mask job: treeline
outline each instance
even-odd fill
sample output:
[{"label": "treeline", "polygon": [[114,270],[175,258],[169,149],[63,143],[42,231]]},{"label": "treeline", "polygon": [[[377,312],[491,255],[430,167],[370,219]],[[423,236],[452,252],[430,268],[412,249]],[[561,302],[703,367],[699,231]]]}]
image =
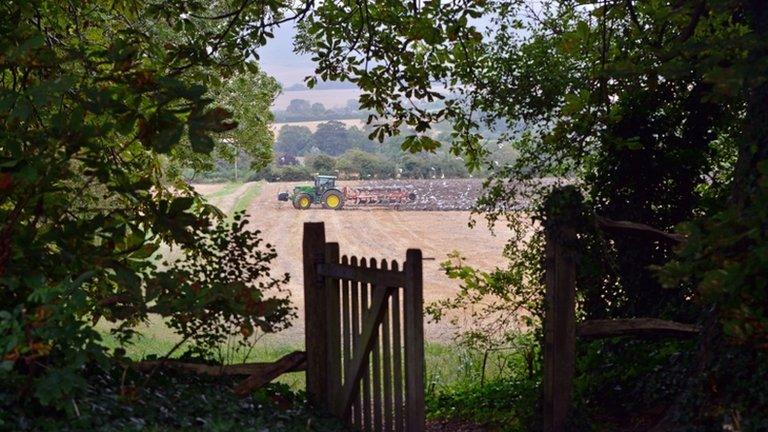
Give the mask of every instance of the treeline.
[{"label": "treeline", "polygon": [[[470,175],[462,159],[452,155],[448,151],[450,132],[439,127],[433,131],[433,137],[444,144],[433,153],[422,152],[414,154],[402,151],[402,137],[391,137],[381,143],[368,138],[369,128],[350,127],[339,121],[334,120],[318,124],[314,132],[306,126],[284,125],[279,131],[275,140],[273,161],[261,169],[252,169],[251,159],[244,154],[232,161],[217,160],[213,170],[187,173],[187,180],[194,182],[214,182],[250,180],[283,181],[303,181],[312,179],[315,174],[333,174],[343,179],[440,178],[466,178]],[[497,165],[507,165],[516,159],[516,153],[508,147],[497,148],[496,139],[488,138],[487,145],[492,151],[491,162]],[[487,173],[482,170],[472,175],[483,176]]]},{"label": "treeline", "polygon": [[[250,176],[250,180],[285,181],[298,181],[309,180],[316,174],[334,174],[343,179],[379,179],[402,178],[422,179],[427,178],[466,178],[470,175],[463,160],[448,153],[447,144],[450,140],[449,131],[434,130],[434,137],[445,145],[432,153],[425,152],[414,154],[404,152],[401,147],[403,139],[399,137],[392,137],[381,143],[369,139],[369,130],[353,126],[348,128],[344,123],[337,121],[319,123],[314,133],[306,126],[286,125],[281,128],[276,139],[275,148],[276,158],[270,165]],[[493,154],[494,159],[501,163],[510,163],[516,156],[508,150],[495,148]],[[483,171],[474,175],[484,175]]]},{"label": "treeline", "polygon": [[281,165],[276,162],[250,176],[248,180],[285,181],[298,181],[311,180],[315,174],[334,174],[343,179],[380,179],[403,178],[419,179],[430,178],[467,178],[469,174],[462,160],[444,153],[434,154],[404,154],[398,159],[385,154],[368,152],[358,149],[352,149],[339,156],[335,157],[324,154],[312,154],[303,158],[303,163]]},{"label": "treeline", "polygon": [[285,110],[278,110],[273,112],[276,123],[326,120],[343,119],[359,119],[364,118],[367,114],[363,111],[359,110],[357,101],[353,99],[347,101],[344,107],[327,108],[320,102],[313,103],[307,100],[301,99],[292,99]]}]

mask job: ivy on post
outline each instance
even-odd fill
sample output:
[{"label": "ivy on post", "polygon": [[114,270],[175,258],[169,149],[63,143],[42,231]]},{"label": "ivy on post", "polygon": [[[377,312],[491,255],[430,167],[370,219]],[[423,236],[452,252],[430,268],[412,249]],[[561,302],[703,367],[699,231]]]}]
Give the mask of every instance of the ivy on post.
[{"label": "ivy on post", "polygon": [[557,432],[566,430],[573,391],[573,381],[575,370],[575,340],[576,336],[575,313],[575,298],[576,278],[575,255],[576,229],[582,202],[581,195],[574,186],[554,189],[544,202],[544,221],[546,244],[545,283],[546,283],[544,333],[543,417],[545,432]]}]

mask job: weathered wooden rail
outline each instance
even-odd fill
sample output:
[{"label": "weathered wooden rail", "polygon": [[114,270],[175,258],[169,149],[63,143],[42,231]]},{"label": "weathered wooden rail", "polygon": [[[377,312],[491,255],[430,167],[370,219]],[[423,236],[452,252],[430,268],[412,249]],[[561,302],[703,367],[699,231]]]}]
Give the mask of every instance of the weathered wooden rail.
[{"label": "weathered wooden rail", "polygon": [[[647,336],[688,337],[695,336],[699,331],[698,326],[653,318],[639,318],[596,320],[588,320],[577,324],[575,316],[576,306],[576,256],[574,246],[578,240],[575,227],[559,225],[545,229],[546,245],[545,282],[546,286],[545,299],[546,306],[544,322],[543,373],[543,431],[548,432],[567,431],[567,420],[571,409],[577,338],[594,339],[622,336]],[[596,220],[597,227],[609,234],[631,235],[641,237],[649,241],[676,242],[683,240],[682,236],[665,232],[643,224],[625,221],[615,221],[599,216]]]},{"label": "weathered wooden rail", "polygon": [[326,243],[323,223],[305,223],[304,228],[303,249],[307,368],[307,391],[313,401],[343,419],[349,426],[365,431],[422,432],[425,424],[422,254],[420,250],[409,249],[401,269],[397,262],[340,255],[338,243]]}]

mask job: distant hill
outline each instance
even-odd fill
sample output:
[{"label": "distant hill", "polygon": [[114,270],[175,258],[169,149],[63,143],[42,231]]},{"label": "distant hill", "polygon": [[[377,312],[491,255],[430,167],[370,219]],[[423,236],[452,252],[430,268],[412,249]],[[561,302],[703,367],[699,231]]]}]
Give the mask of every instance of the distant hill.
[{"label": "distant hill", "polygon": [[[320,81],[311,90],[336,90],[357,89],[356,84],[349,82],[335,82],[337,81],[324,82]],[[302,83],[295,83],[289,86],[284,87],[283,91],[286,92],[301,91],[305,91],[310,90],[307,86]]]}]

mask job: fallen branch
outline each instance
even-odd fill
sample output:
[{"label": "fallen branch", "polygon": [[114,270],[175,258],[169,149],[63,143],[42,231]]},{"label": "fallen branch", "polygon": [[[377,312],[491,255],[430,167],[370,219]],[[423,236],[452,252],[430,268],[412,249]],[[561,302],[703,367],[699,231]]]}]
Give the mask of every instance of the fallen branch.
[{"label": "fallen branch", "polygon": [[297,371],[306,370],[306,352],[296,352],[290,353],[273,363],[268,364],[262,370],[252,374],[234,388],[234,392],[237,396],[244,397],[251,393],[252,391],[262,387],[284,373]]},{"label": "fallen branch", "polygon": [[[157,367],[166,367],[171,369],[178,370],[211,376],[228,376],[261,374],[270,369],[276,364],[285,361],[290,358],[305,356],[304,352],[297,351],[289,354],[274,363],[249,363],[230,365],[212,365],[196,363],[191,363],[172,360],[142,361],[134,364],[134,367],[142,371],[149,371],[153,370]],[[305,370],[305,365],[300,363],[292,369],[285,372],[292,372]]]},{"label": "fallen branch", "polygon": [[616,221],[597,215],[596,220],[598,226],[605,231],[623,233],[629,233],[644,236],[654,240],[659,240],[677,243],[681,242],[685,240],[685,236],[679,234],[666,232],[641,223],[626,221]]},{"label": "fallen branch", "polygon": [[696,336],[699,332],[699,326],[652,318],[635,318],[633,319],[612,319],[590,320],[580,323],[577,328],[577,334],[580,338],[591,339],[595,339],[622,336],[665,336],[686,338]]}]

